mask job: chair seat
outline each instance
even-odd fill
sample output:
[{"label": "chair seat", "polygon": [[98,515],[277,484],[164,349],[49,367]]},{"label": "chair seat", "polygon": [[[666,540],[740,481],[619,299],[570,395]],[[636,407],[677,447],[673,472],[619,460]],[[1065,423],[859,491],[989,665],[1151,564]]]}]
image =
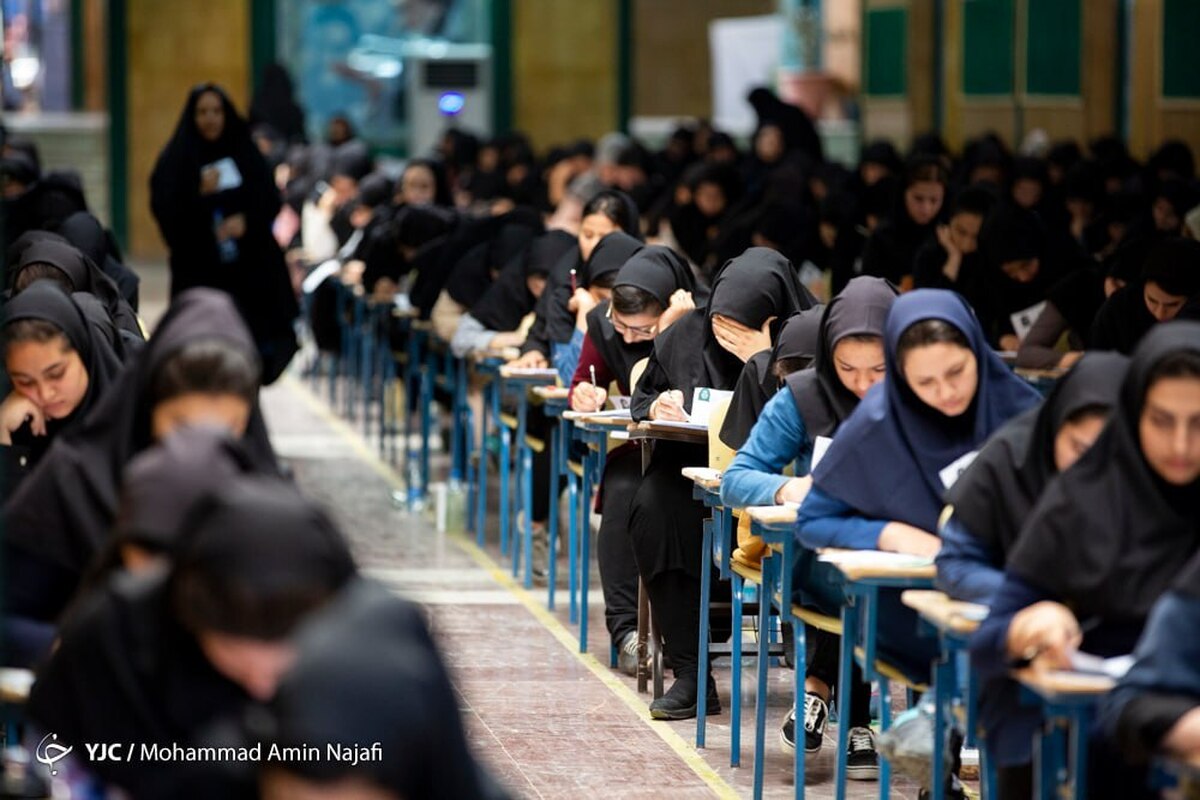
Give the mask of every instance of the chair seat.
[{"label": "chair seat", "polygon": [[842,634],[842,624],[840,618],[826,615],[798,605],[792,605],[791,613],[796,618],[807,625],[822,631],[839,636]]},{"label": "chair seat", "polygon": [[519,426],[519,422],[516,416],[505,413],[501,413],[499,419],[501,424],[510,429],[515,431]]},{"label": "chair seat", "polygon": [[525,439],[526,445],[536,453],[541,454],[545,449],[545,444],[544,440],[535,437],[528,434]]},{"label": "chair seat", "polygon": [[[890,681],[898,683],[912,690],[924,693],[928,692],[930,688],[928,684],[912,681],[897,667],[880,659],[876,659],[875,670],[878,674]],[[855,648],[855,656],[861,663],[865,658],[865,650],[860,646]]]},{"label": "chair seat", "polygon": [[730,565],[731,570],[745,580],[758,585],[762,585],[762,573],[761,569],[755,569],[740,562],[731,560]]},{"label": "chair seat", "polygon": [[568,461],[568,469],[578,477],[582,478],[584,473],[583,467],[581,463],[574,461]]}]

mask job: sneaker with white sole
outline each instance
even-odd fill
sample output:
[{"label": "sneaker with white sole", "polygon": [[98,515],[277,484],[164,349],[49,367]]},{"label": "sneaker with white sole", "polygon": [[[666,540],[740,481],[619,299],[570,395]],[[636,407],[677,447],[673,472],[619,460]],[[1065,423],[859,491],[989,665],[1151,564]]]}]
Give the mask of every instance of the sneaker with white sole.
[{"label": "sneaker with white sole", "polygon": [[847,777],[852,780],[868,781],[879,779],[879,764],[875,744],[874,735],[870,728],[862,727],[853,727],[848,731],[847,764]]},{"label": "sneaker with white sole", "polygon": [[824,738],[824,733],[829,714],[827,702],[819,696],[811,692],[806,692],[805,697],[804,722],[805,736],[805,750],[807,754],[814,754],[820,751]]},{"label": "sneaker with white sole", "polygon": [[630,676],[637,676],[637,670],[638,644],[636,632],[632,631],[624,636],[618,648],[618,655],[617,668],[623,673]]}]

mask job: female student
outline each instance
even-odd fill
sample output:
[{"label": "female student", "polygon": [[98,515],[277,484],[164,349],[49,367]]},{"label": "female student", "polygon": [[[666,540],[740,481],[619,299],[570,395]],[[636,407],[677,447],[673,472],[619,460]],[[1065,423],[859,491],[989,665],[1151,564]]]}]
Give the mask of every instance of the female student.
[{"label": "female student", "polygon": [[1111,350],[1129,354],[1145,334],[1157,324],[1174,319],[1186,305],[1200,299],[1200,241],[1175,237],[1158,242],[1149,249],[1141,270],[1141,280],[1117,290],[1107,300],[1097,314],[1092,327],[1090,345],[1092,349]]},{"label": "female student", "polygon": [[996,202],[995,192],[988,186],[969,186],[960,191],[953,200],[946,224],[936,226],[936,237],[926,241],[916,253],[913,268],[914,287],[919,288],[935,288],[952,290],[961,294],[978,314],[989,312],[989,298],[985,284],[987,266],[979,247],[979,235],[986,219]]},{"label": "female student", "polygon": [[[871,388],[838,430],[823,459],[813,472],[813,484],[800,508],[797,521],[797,541],[810,550],[826,547],[884,550],[932,557],[941,546],[936,533],[943,492],[986,439],[1011,418],[1037,404],[1040,395],[1006,367],[988,345],[980,325],[963,299],[950,291],[922,289],[900,296],[892,305],[885,324],[884,345],[887,379]],[[930,640],[914,639],[916,615],[900,602],[899,591],[880,591],[877,640],[881,656],[915,679],[927,681],[937,645]],[[802,601],[832,615],[839,613],[842,602],[840,583],[827,568],[802,561],[799,569],[809,571],[798,583]],[[873,743],[868,729],[851,736],[851,749],[869,752]]]},{"label": "female student", "polygon": [[257,405],[259,369],[253,340],[226,294],[199,288],[177,296],[147,346],[125,370],[76,431],[59,438],[5,506],[6,609],[8,613],[53,623],[77,588],[80,579],[106,541],[117,508],[121,471],[133,456],[181,426],[203,422],[223,426],[243,442],[258,471],[279,471]]},{"label": "female student", "polygon": [[736,451],[745,443],[768,401],[776,394],[785,376],[809,366],[813,360],[820,323],[825,307],[822,303],[791,316],[781,328],[772,347],[755,354],[746,362],[733,393],[719,436],[722,442]]},{"label": "female student", "polygon": [[[277,477],[255,476],[231,482],[204,498],[183,518],[171,570],[136,576],[119,576],[83,600],[64,624],[60,644],[38,676],[29,701],[28,716],[38,727],[79,752],[79,765],[105,782],[139,797],[254,797],[253,786],[241,786],[214,764],[140,757],[144,746],[165,748],[210,745],[221,736],[221,723],[235,723],[251,703],[268,701],[295,654],[287,638],[302,618],[327,602],[356,572],[347,544],[325,513]],[[137,748],[138,758],[84,760],[84,743],[117,742]]]},{"label": "female student", "polygon": [[[617,272],[610,301],[600,304],[588,312],[586,334],[571,386],[570,404],[574,411],[596,411],[603,408],[608,396],[607,386],[615,381],[621,394],[629,396],[632,366],[650,355],[655,338],[695,307],[691,296],[696,287],[691,269],[679,254],[663,246],[648,246],[637,251]],[[638,574],[629,534],[630,505],[642,477],[640,459],[636,447],[622,447],[608,453],[600,493],[601,520],[597,547],[607,629],[618,652],[618,668],[629,674],[636,674],[636,643]],[[620,234],[614,233],[603,239],[601,245]]]},{"label": "female student", "polygon": [[1003,580],[1003,567],[1024,522],[1051,479],[1072,465],[1095,441],[1107,421],[1129,362],[1119,354],[1087,353],[1056,385],[1040,406],[1011,421],[993,437],[946,495],[947,511],[938,532],[943,544],[937,556],[937,586],[954,598],[987,604]]},{"label": "female student", "polygon": [[553,319],[561,312],[573,315],[573,330],[567,342],[552,341],[552,362],[564,384],[569,384],[576,371],[588,327],[588,321],[591,311],[611,297],[613,285],[625,263],[644,247],[641,241],[620,231],[615,231],[601,238],[585,263],[580,282],[571,295],[568,303],[560,308],[555,302],[550,305],[550,319],[547,330],[556,328],[562,323]]},{"label": "female student", "polygon": [[[884,322],[898,292],[885,279],[862,276],[854,279],[830,302],[821,316],[815,358],[812,367],[786,375],[785,387],[770,400],[723,477],[721,489],[722,504],[732,507],[802,502],[811,484],[810,465],[816,439],[831,437],[871,387],[884,378],[886,370],[883,344]],[[809,754],[820,751],[830,696],[837,682],[839,645],[837,637],[811,628],[807,633],[809,660],[806,676],[805,747]],[[852,729],[870,727],[870,688],[855,666]],[[850,754],[848,775],[857,779],[877,777],[877,763],[872,745],[857,748]],[[795,709],[785,721],[780,737],[786,750],[795,749]],[[783,468],[796,461],[797,476],[784,477]]]},{"label": "female student", "polygon": [[[709,307],[692,311],[672,324],[655,342],[648,364],[632,396],[631,411],[634,420],[686,420],[696,388],[732,390],[746,360],[770,346],[772,330],[793,314],[815,303],[800,283],[795,268],[776,251],[752,247],[716,272]],[[668,692],[650,705],[651,716],[661,719],[685,719],[694,716],[698,689],[704,674],[709,708],[715,714],[720,705],[708,665],[698,665],[697,640],[699,625],[700,570],[707,568],[699,546],[704,509],[692,500],[690,483],[679,474],[682,467],[706,463],[705,448],[662,441],[657,443],[649,467],[632,501],[630,532],[638,568],[677,680]]]},{"label": "female student", "polygon": [[78,249],[104,272],[117,286],[122,296],[135,313],[138,308],[140,278],[134,270],[122,263],[110,233],[94,215],[84,210],[70,215],[58,226],[57,232]]},{"label": "female student", "polygon": [[[576,325],[576,312],[568,307],[577,288],[590,285],[585,272],[593,252],[601,240],[616,231],[640,240],[638,207],[629,196],[615,189],[600,191],[584,205],[579,225],[577,252],[565,254],[551,269],[546,290],[536,306],[537,316],[521,348],[522,355],[515,365],[522,367],[546,367],[552,362],[554,345],[571,343]],[[576,272],[574,286],[571,277],[572,269]]]},{"label": "female student", "polygon": [[221,87],[206,82],[191,89],[173,136],[159,156],[150,179],[151,209],[170,251],[171,297],[191,287],[212,287],[229,293],[251,331],[261,357],[264,385],[275,381],[297,349],[292,324],[299,311],[282,252],[272,236],[271,226],[282,205],[280,195],[264,160],[250,136],[247,125]]},{"label": "female student", "polygon": [[915,256],[927,241],[933,240],[936,234],[936,223],[944,201],[949,179],[945,167],[940,159],[932,156],[915,156],[906,165],[903,183],[891,215],[878,224],[868,240],[862,254],[861,274],[886,278],[899,286],[909,285],[914,269]]},{"label": "female student", "polygon": [[67,293],[85,292],[93,295],[101,302],[112,321],[124,334],[139,340],[144,339],[136,313],[121,296],[115,283],[78,249],[53,234],[38,232],[38,238],[31,240],[23,247],[17,264],[11,274],[12,295],[17,295],[37,280],[51,280]]},{"label": "female student", "polygon": [[471,756],[454,688],[420,608],[370,580],[357,579],[303,625],[296,639],[297,660],[284,677],[263,721],[262,740],[281,748],[318,747],[322,753],[354,743],[378,743],[381,756],[356,762],[326,759],[282,761],[260,765],[262,796],[266,800],[457,798],[464,800],[500,800],[507,795]]},{"label": "female student", "polygon": [[1181,761],[1194,761],[1200,757],[1200,636],[1200,555],[1195,555],[1170,588],[1155,604],[1134,654],[1136,661],[1117,687],[1101,701],[1101,724],[1114,749],[1134,764],[1146,764],[1160,753]]},{"label": "female student", "polygon": [[76,301],[50,283],[41,280],[4,305],[2,337],[5,363],[13,391],[0,403],[0,445],[4,445],[6,460],[4,493],[9,496],[24,477],[33,470],[56,437],[76,429],[116,379],[122,365],[108,343],[96,333]]},{"label": "female student", "polygon": [[[1052,480],[1029,516],[1008,559],[1005,578],[992,599],[991,611],[971,641],[973,663],[985,680],[1005,676],[1015,663],[1066,669],[1075,650],[1109,657],[1133,650],[1150,611],[1200,545],[1200,337],[1200,323],[1174,322],[1155,327],[1133,353],[1111,420],[1095,443],[1073,466]],[[1032,783],[1032,740],[1039,718],[1035,711],[1007,705],[989,713],[980,705],[988,748],[999,767],[1001,797],[1028,796]],[[1116,797],[1137,796],[1144,782],[1120,769],[1120,761],[1093,750],[1109,768],[1101,778]]]}]

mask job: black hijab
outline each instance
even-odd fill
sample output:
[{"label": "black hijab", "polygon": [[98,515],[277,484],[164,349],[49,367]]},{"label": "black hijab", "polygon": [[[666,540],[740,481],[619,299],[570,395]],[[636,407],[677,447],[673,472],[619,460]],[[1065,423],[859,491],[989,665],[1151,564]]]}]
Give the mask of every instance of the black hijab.
[{"label": "black hijab", "polygon": [[293,83],[286,69],[278,63],[271,63],[264,67],[259,85],[253,96],[249,111],[249,120],[252,125],[268,124],[278,131],[289,144],[301,144],[307,141],[304,122],[304,112],[295,100]]},{"label": "black hijab", "polygon": [[[577,272],[576,283],[579,288],[589,288],[596,279],[619,271],[628,260],[643,247],[643,243],[636,238],[621,231],[615,231],[602,237],[596,245],[590,257]],[[567,280],[557,280],[554,287],[547,286],[546,292],[552,295],[539,312],[545,314],[546,324],[545,333],[551,343],[569,343],[575,329],[575,314],[567,307],[573,292],[568,269]]]},{"label": "black hijab", "polygon": [[[220,87],[209,83],[196,86],[190,92],[175,131],[156,162],[150,181],[152,211],[170,251],[171,297],[187,289],[200,286],[220,289],[230,294],[254,337],[263,366],[263,384],[274,382],[297,349],[292,325],[300,311],[283,255],[270,230],[283,201],[264,159],[251,137],[248,126]],[[224,128],[215,142],[203,138],[193,119],[199,98],[208,91],[218,95],[224,110]],[[201,168],[225,158],[232,159],[241,175],[241,185],[208,195],[200,195]],[[223,263],[213,227],[216,214],[226,217],[244,213],[246,233],[237,242],[237,258],[231,263]]]},{"label": "black hijab", "polygon": [[775,364],[781,359],[793,359],[802,361],[801,369],[807,367],[812,360],[816,347],[819,324],[825,306],[819,304],[793,315],[783,325],[773,347],[755,354],[747,361],[740,375],[720,432],[720,440],[735,450],[741,448],[748,439],[752,428],[767,403],[780,387],[780,379],[775,373]]},{"label": "black hijab", "polygon": [[72,290],[91,294],[101,301],[109,315],[120,330],[140,340],[144,338],[135,312],[122,297],[116,284],[88,257],[76,247],[47,237],[30,243],[23,249],[16,267],[12,272],[10,287],[14,286],[21,272],[32,264],[39,263],[50,265],[64,274],[71,284]]},{"label": "black hijab", "polygon": [[70,243],[76,247],[105,273],[117,286],[122,297],[136,313],[138,307],[140,278],[135,272],[115,257],[110,246],[109,236],[100,222],[94,215],[85,211],[70,215],[58,227],[58,232]]},{"label": "black hijab", "polygon": [[88,388],[78,407],[67,418],[46,420],[46,436],[34,436],[28,422],[13,433],[13,445],[10,454],[18,471],[7,476],[6,495],[10,495],[20,477],[32,470],[58,436],[75,430],[115,382],[122,365],[110,345],[90,323],[79,303],[50,282],[38,281],[3,306],[3,325],[22,320],[43,320],[57,327],[80,357],[88,375]]},{"label": "black hijab", "polygon": [[744,366],[740,358],[722,348],[712,332],[712,318],[718,313],[753,329],[760,329],[769,318],[775,318],[770,328],[774,340],[783,324],[792,314],[815,305],[816,301],[799,280],[796,270],[781,254],[768,248],[754,247],[723,265],[714,277],[712,293],[707,309],[697,309],[678,320],[656,338],[647,369],[634,394],[633,415],[635,419],[645,419],[653,402],[661,391],[680,390],[684,395],[684,407],[690,410],[693,390],[699,386],[728,391],[734,388]]},{"label": "black hijab", "polygon": [[[223,340],[252,355],[255,351],[253,341],[227,295],[213,290],[196,289],[177,296],[143,351],[138,353],[92,410],[70,434],[58,438],[47,453],[38,470],[27,479],[4,507],[6,543],[81,576],[106,540],[118,506],[120,473],[132,458],[152,444],[151,419],[153,407],[152,385],[161,366],[186,344],[207,340]],[[255,405],[242,443],[258,471],[279,472],[260,412]]]},{"label": "black hijab", "polygon": [[[287,483],[261,476],[230,484],[199,502],[181,523],[175,562],[169,571],[138,575],[120,573],[82,601],[62,626],[61,644],[39,674],[28,705],[29,717],[67,746],[81,747],[85,741],[119,741],[140,748],[143,743],[170,746],[208,745],[222,721],[239,718],[251,699],[244,689],[216,670],[203,653],[187,621],[180,586],[185,576],[200,575],[236,590],[239,602],[256,610],[281,605],[280,599],[307,593],[332,595],[350,580],[355,569],[347,546],[324,514]],[[148,762],[128,760],[93,762],[88,766],[103,780],[121,787],[137,797],[256,797],[254,791],[232,781],[223,769],[207,763],[200,768],[172,761]],[[214,629],[237,636],[237,630]]]},{"label": "black hijab", "polygon": [[1120,288],[1109,297],[1097,314],[1092,329],[1092,346],[1096,349],[1114,350],[1126,354],[1131,353],[1142,337],[1159,323],[1145,305],[1144,292],[1146,282],[1153,282],[1166,292],[1191,299],[1200,298],[1200,242],[1179,237],[1159,239],[1147,248],[1139,281]]},{"label": "black hijab", "polygon": [[1200,480],[1185,487],[1170,486],[1157,475],[1143,457],[1138,429],[1152,373],[1165,358],[1184,351],[1200,354],[1200,323],[1172,322],[1156,326],[1134,350],[1112,417],[1098,440],[1073,466],[1050,482],[1028,519],[1009,558],[1007,571],[1070,606],[1078,618],[1101,616],[1113,621],[1143,621],[1155,601],[1170,585],[1200,545]]},{"label": "black hijab", "polygon": [[[678,290],[695,291],[695,281],[691,269],[679,254],[667,247],[655,245],[642,247],[634,252],[620,268],[613,286],[631,286],[642,290],[653,296],[664,311],[670,304],[671,295]],[[626,343],[621,335],[617,333],[608,314],[610,301],[605,301],[589,312],[587,319],[587,336],[610,370],[615,376],[622,391],[628,393],[631,388],[628,383],[633,366],[639,361],[649,356],[653,348],[653,340]]]},{"label": "black hijab", "polygon": [[249,720],[258,737],[281,747],[318,746],[324,754],[328,745],[338,747],[354,742],[379,743],[383,757],[353,766],[328,759],[287,763],[285,769],[311,781],[328,782],[355,776],[404,798],[476,799],[504,797],[472,757],[462,725],[457,696],[420,608],[367,579],[358,579],[345,588],[334,601],[305,624],[298,635],[298,658],[283,680],[266,716]]},{"label": "black hijab", "polygon": [[[546,276],[557,259],[575,244],[574,237],[563,231],[552,231],[530,240],[505,262],[500,274],[483,295],[471,308],[471,315],[488,329],[495,331],[511,331],[517,329],[525,316],[534,309],[538,298],[528,289],[527,278],[535,276]],[[516,228],[517,234],[528,229]]]},{"label": "black hijab", "polygon": [[503,271],[527,251],[532,241],[545,230],[539,215],[531,210],[519,208],[499,219],[501,223],[473,226],[477,234],[468,249],[461,251],[459,258],[452,262],[444,288],[452,300],[471,310],[484,296]]},{"label": "black hijab", "polygon": [[946,502],[968,531],[996,551],[1007,554],[1016,542],[1022,524],[1057,471],[1054,459],[1054,445],[1057,432],[1074,413],[1089,407],[1111,407],[1116,404],[1121,382],[1128,366],[1128,359],[1117,354],[1092,352],[1087,354],[1056,384],[1042,404],[1014,419],[994,435],[946,495]]},{"label": "black hijab", "polygon": [[785,379],[809,436],[831,436],[858,405],[860,399],[841,382],[833,360],[833,350],[842,339],[852,335],[871,335],[883,337],[887,315],[898,293],[895,287],[885,279],[861,276],[851,280],[843,290],[830,302],[821,318],[814,361],[810,368],[790,375]]}]

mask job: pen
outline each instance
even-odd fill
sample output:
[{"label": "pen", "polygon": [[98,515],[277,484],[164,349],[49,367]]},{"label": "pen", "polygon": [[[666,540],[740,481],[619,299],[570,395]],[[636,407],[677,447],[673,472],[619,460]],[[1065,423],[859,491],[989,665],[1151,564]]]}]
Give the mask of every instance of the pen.
[{"label": "pen", "polygon": [[594,392],[597,387],[596,384],[596,379],[594,367],[594,364],[590,364],[589,367],[590,377]]},{"label": "pen", "polygon": [[571,268],[570,273],[571,286],[572,294],[577,290],[576,270]]}]

